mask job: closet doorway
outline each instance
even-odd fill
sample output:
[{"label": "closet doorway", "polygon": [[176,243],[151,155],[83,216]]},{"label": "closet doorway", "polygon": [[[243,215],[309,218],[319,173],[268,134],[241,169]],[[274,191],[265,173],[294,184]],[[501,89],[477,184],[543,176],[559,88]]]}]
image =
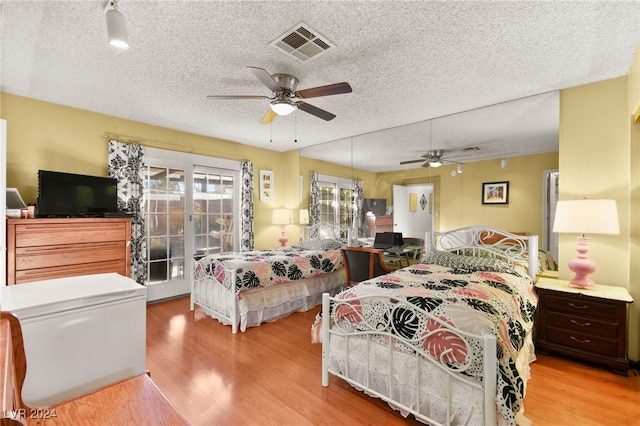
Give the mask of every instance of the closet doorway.
[{"label": "closet doorway", "polygon": [[400,185],[393,185],[393,232],[402,232],[403,237],[425,238],[425,233],[433,231],[433,202],[434,184],[417,184],[404,186]]}]

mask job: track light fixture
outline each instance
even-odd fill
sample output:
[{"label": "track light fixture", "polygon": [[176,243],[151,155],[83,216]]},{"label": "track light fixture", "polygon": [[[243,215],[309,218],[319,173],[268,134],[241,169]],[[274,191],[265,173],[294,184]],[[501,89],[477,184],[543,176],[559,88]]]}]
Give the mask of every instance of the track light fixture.
[{"label": "track light fixture", "polygon": [[119,10],[118,12],[118,0],[108,0],[105,6],[107,29],[109,41],[110,45],[122,49],[128,49],[129,47],[125,18]]}]

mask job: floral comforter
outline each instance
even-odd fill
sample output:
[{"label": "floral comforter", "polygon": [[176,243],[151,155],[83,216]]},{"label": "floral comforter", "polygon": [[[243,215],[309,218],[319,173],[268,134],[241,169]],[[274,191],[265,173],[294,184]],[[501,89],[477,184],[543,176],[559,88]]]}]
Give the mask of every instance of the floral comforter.
[{"label": "floral comforter", "polygon": [[[515,424],[515,415],[522,406],[525,385],[516,368],[516,359],[519,351],[525,343],[525,337],[532,329],[537,300],[532,281],[526,274],[524,268],[507,264],[494,259],[480,259],[467,256],[449,255],[436,264],[419,263],[387,275],[378,277],[346,289],[336,297],[343,299],[372,295],[391,295],[402,299],[423,309],[443,321],[457,328],[476,334],[493,333],[497,339],[498,394],[497,399],[498,408],[508,423]],[[375,303],[354,306],[359,312],[354,316],[354,308],[341,309],[340,304],[333,314],[336,320],[353,322],[357,330],[359,321],[365,321],[370,324],[384,324],[390,320],[396,333],[409,340],[432,332],[441,326],[435,321],[423,319],[418,321],[412,316],[381,302],[377,297]],[[481,374],[482,353],[468,353],[457,337],[446,331],[433,333],[422,345],[429,354],[437,358],[446,353],[448,364],[463,363],[469,357],[473,358],[471,364],[477,366],[464,373],[478,378]]]},{"label": "floral comforter", "polygon": [[293,248],[218,254],[208,256],[196,262],[195,271],[195,278],[212,277],[221,284],[230,278],[235,270],[235,291],[239,294],[251,288],[266,287],[302,279],[324,275],[340,269],[344,267],[342,255],[340,249],[320,250],[303,250]]}]

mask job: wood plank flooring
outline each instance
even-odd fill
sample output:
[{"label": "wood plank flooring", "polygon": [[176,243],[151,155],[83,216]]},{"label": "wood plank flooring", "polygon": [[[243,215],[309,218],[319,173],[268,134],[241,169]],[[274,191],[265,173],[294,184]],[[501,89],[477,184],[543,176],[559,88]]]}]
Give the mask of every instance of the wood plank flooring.
[{"label": "wood plank flooring", "polygon": [[[147,305],[147,366],[154,381],[176,408],[194,425],[393,425],[420,424],[412,418],[405,419],[385,403],[361,393],[339,379],[331,376],[329,388],[321,387],[321,346],[310,342],[310,328],[319,307],[308,312],[294,314],[280,320],[233,335],[229,326],[224,326],[199,311],[189,312],[189,299],[187,297]],[[552,356],[538,355],[538,360],[534,362],[525,400],[525,416],[536,425],[640,425],[640,380],[635,370],[627,377],[613,374],[606,367],[594,366]]]}]

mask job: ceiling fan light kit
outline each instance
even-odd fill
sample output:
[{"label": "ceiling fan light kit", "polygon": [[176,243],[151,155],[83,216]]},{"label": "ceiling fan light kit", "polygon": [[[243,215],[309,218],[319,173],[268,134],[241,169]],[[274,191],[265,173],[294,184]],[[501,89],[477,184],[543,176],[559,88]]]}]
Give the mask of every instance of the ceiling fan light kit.
[{"label": "ceiling fan light kit", "polygon": [[288,100],[275,100],[271,102],[270,107],[276,114],[284,116],[290,114],[297,109],[295,103]]},{"label": "ceiling fan light kit", "polygon": [[295,101],[296,98],[303,99],[348,93],[352,92],[351,86],[346,82],[337,83],[328,85],[315,87],[298,91],[298,79],[292,75],[279,73],[271,74],[263,68],[248,66],[249,71],[268,88],[272,91],[272,96],[242,95],[210,95],[206,98],[213,99],[271,99],[270,108],[259,123],[264,124],[269,124],[275,119],[277,115],[286,115],[290,114],[296,110],[301,110],[326,121],[331,120],[337,116],[329,112],[302,101]]},{"label": "ceiling fan light kit", "polygon": [[128,49],[129,47],[125,18],[118,8],[117,0],[110,0],[105,4],[107,30],[109,42],[110,45],[122,49]]}]

